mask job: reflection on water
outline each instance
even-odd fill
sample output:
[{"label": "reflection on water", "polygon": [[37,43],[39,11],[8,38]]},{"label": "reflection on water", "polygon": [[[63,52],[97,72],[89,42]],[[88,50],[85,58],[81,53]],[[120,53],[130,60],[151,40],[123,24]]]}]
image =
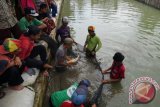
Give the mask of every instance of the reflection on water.
[{"label": "reflection on water", "polygon": [[[124,62],[126,66],[126,76],[125,80],[122,80],[121,84],[109,85],[105,85],[103,90],[102,99],[100,107],[128,107],[128,92],[129,86],[132,81],[138,77],[143,76],[148,76],[153,78],[157,81],[160,81],[159,74],[160,76],[160,65],[159,67],[160,61],[160,11],[145,5],[134,0],[65,0],[64,5],[62,11],[62,16],[68,16],[70,20],[70,25],[72,29],[72,34],[77,42],[83,45],[86,38],[87,32],[87,28],[89,25],[93,25],[96,27],[96,31],[97,35],[101,38],[103,44],[102,48],[97,55],[101,62],[101,65],[103,69],[110,66],[112,62],[112,57],[116,51],[121,51],[126,57]],[[85,61],[87,60],[82,58],[84,60],[79,62],[75,70],[69,71],[63,75],[61,75],[63,86],[65,88],[75,81],[79,81],[83,78],[87,78],[91,81],[92,85],[90,89],[91,93],[96,90],[100,83],[101,77],[101,73],[92,66],[95,66]],[[158,100],[156,99],[148,105],[144,105],[148,107],[154,106],[158,105]],[[142,107],[143,105],[136,105],[136,107]],[[108,76],[105,77],[108,78]]]}]

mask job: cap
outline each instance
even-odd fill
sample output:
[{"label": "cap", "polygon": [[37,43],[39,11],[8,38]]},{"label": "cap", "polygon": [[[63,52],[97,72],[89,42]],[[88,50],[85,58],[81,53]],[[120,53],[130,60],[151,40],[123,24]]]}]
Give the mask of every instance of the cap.
[{"label": "cap", "polygon": [[69,45],[73,43],[73,40],[70,38],[65,38],[64,43],[65,44],[69,44]]},{"label": "cap", "polygon": [[90,31],[95,31],[95,27],[93,26],[89,26],[88,29]]},{"label": "cap", "polygon": [[16,51],[16,50],[20,48],[20,41],[16,39],[11,38],[7,38],[3,43],[4,44],[0,45],[0,54],[5,54]]},{"label": "cap", "polygon": [[123,54],[119,52],[116,52],[114,56],[113,55],[113,60],[120,62],[122,62],[124,59],[125,58]]},{"label": "cap", "polygon": [[26,15],[30,15],[35,17],[39,15],[40,14],[36,13],[36,11],[31,7],[26,7],[24,10]]},{"label": "cap", "polygon": [[62,23],[69,23],[69,21],[68,17],[64,16],[62,19]]},{"label": "cap", "polygon": [[85,80],[81,80],[79,84],[80,85],[87,85],[85,86],[89,87],[91,83],[90,82],[88,79],[83,79]]}]

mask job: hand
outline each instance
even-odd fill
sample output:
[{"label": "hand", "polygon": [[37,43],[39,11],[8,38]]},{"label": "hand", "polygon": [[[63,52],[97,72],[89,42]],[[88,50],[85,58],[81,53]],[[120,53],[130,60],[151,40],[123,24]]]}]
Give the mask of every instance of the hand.
[{"label": "hand", "polygon": [[7,68],[9,68],[13,66],[15,66],[15,61],[10,61],[8,65],[7,64]]},{"label": "hand", "polygon": [[15,65],[20,66],[22,65],[21,59],[18,57],[16,57],[14,61],[15,63]]},{"label": "hand", "polygon": [[111,82],[108,80],[102,80],[101,83],[104,84],[109,84]]},{"label": "hand", "polygon": [[43,74],[45,77],[49,77],[49,73],[46,71],[44,71]]},{"label": "hand", "polygon": [[105,74],[106,72],[106,70],[102,71],[102,74]]}]

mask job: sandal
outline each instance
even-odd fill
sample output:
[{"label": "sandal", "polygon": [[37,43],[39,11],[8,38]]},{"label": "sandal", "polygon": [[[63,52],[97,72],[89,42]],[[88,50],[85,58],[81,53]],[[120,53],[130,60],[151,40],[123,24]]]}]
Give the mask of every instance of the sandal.
[{"label": "sandal", "polygon": [[1,99],[5,96],[5,92],[0,92],[0,99]]}]

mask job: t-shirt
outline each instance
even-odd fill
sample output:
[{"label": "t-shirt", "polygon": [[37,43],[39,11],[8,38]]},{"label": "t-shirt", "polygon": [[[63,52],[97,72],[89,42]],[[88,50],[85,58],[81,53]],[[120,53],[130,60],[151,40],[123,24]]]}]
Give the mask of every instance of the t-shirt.
[{"label": "t-shirt", "polygon": [[96,36],[96,35],[92,37],[89,35],[87,35],[87,37],[86,41],[87,47],[86,47],[89,51],[93,51],[97,52],[102,46],[102,44],[98,36]]},{"label": "t-shirt", "polygon": [[65,38],[69,37],[70,39],[70,30],[69,26],[65,27],[60,27],[56,32],[56,40],[60,43],[64,42]]},{"label": "t-shirt", "polygon": [[125,68],[123,64],[119,65],[120,66],[115,66],[114,63],[115,62],[113,62],[110,74],[110,78],[113,79],[120,79],[125,78],[125,73],[124,75],[125,71]]},{"label": "t-shirt", "polygon": [[65,66],[60,64],[61,63],[66,63],[66,59],[65,59],[67,51],[66,47],[65,49],[63,45],[63,43],[58,49],[56,53],[55,61],[55,65],[58,66]]},{"label": "t-shirt", "polygon": [[38,19],[35,18],[33,21],[29,22],[28,21],[24,16],[23,19],[22,17],[18,23],[19,26],[21,31],[25,31],[26,30],[28,26],[33,25],[38,26],[42,24],[43,24],[43,22],[38,20]]},{"label": "t-shirt", "polygon": [[[67,100],[62,103],[62,105],[60,107],[75,107],[74,104],[70,100]],[[84,107],[84,105],[80,105],[80,106],[78,106],[78,107]],[[77,107],[77,106],[76,107]]]}]

